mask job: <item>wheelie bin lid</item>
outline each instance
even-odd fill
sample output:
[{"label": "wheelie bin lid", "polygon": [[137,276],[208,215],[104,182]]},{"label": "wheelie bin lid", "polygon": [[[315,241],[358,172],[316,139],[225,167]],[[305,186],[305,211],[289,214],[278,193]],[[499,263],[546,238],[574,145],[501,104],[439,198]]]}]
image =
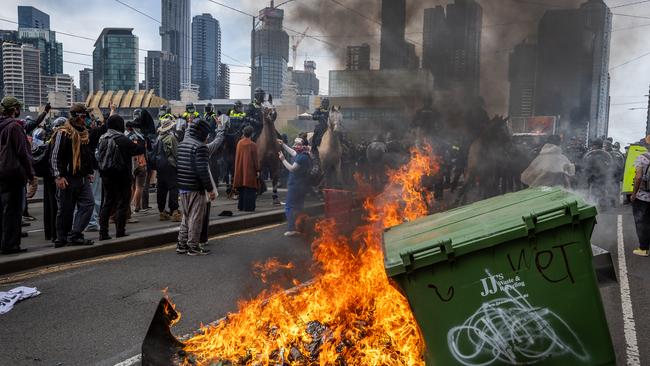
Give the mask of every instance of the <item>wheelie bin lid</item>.
[{"label": "wheelie bin lid", "polygon": [[[509,241],[532,236],[536,233],[567,225],[578,224],[597,215],[597,209],[578,196],[560,188],[540,187],[525,190],[492,198],[469,205],[426,217],[388,229],[384,232],[383,241],[385,268],[389,277],[406,273],[444,261],[453,261],[458,257],[480,250],[496,246]],[[591,235],[592,226],[586,234]]]}]

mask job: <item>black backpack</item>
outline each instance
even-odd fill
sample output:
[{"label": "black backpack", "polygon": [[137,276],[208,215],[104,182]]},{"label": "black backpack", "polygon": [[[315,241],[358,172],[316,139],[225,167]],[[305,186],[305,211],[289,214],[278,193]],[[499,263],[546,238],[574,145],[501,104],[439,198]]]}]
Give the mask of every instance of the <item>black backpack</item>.
[{"label": "black backpack", "polygon": [[51,144],[46,144],[37,148],[36,151],[32,151],[33,165],[33,169],[36,176],[42,178],[51,176],[50,168]]},{"label": "black backpack", "polygon": [[164,149],[164,144],[163,139],[159,138],[155,143],[151,152],[150,158],[151,164],[154,170],[160,170],[171,166],[170,165],[166,153]]},{"label": "black backpack", "polygon": [[110,136],[106,134],[100,138],[96,156],[100,173],[111,174],[123,172],[126,168],[125,162],[116,142],[116,138],[121,135],[116,135]]}]

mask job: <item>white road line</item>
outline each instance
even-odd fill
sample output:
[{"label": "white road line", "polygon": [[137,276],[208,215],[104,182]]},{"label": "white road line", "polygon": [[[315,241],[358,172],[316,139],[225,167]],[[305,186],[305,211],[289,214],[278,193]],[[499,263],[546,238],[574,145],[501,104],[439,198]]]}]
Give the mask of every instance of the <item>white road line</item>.
[{"label": "white road line", "polygon": [[113,366],[132,366],[138,364],[141,360],[141,355],[137,355],[133,357],[119,363]]},{"label": "white road line", "polygon": [[619,275],[621,299],[623,320],[624,324],[624,332],[626,344],[626,357],[628,366],[639,366],[641,365],[634,317],[631,296],[625,253],[626,251],[624,243],[623,228],[623,219],[622,215],[618,215],[618,257]]}]

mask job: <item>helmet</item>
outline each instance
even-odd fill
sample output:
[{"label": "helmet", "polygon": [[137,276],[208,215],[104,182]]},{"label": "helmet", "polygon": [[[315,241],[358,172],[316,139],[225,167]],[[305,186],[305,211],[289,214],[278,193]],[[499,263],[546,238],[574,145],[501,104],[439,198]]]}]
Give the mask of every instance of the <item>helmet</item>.
[{"label": "helmet", "polygon": [[135,109],[133,112],[133,119],[135,120],[141,118],[142,112],[142,110],[140,109]]},{"label": "helmet", "polygon": [[329,98],[323,98],[321,101],[321,108],[324,109],[329,109],[330,105],[330,101]]},{"label": "helmet", "polygon": [[186,105],[186,111],[189,112],[193,112],[195,111],[195,107],[193,103],[190,103]]},{"label": "helmet", "polygon": [[237,100],[234,105],[235,109],[240,112],[243,108],[243,103],[239,100]]},{"label": "helmet", "polygon": [[205,110],[204,108],[205,113],[212,113],[214,110],[212,103],[209,103],[205,106]]},{"label": "helmet", "polygon": [[63,126],[67,121],[68,120],[64,117],[58,117],[53,121],[52,126],[53,128],[57,128]]},{"label": "helmet", "polygon": [[258,87],[258,88],[255,89],[254,96],[255,101],[256,101],[259,103],[263,102],[264,98],[264,97],[266,93],[263,89]]},{"label": "helmet", "polygon": [[158,116],[161,117],[169,112],[167,112],[168,107],[164,105],[162,105],[159,110]]}]

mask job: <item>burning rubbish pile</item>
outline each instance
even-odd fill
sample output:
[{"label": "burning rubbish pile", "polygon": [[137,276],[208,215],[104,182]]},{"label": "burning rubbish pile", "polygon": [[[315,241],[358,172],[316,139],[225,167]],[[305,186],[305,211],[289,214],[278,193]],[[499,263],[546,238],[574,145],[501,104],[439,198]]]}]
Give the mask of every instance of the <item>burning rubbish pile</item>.
[{"label": "burning rubbish pile", "polygon": [[[184,365],[424,365],[424,343],[406,298],[392,286],[384,270],[381,237],[383,229],[426,215],[429,195],[421,189],[422,177],[437,173],[438,165],[429,148],[422,151],[413,150],[410,162],[398,170],[390,172],[389,182],[383,194],[366,200],[367,224],[357,229],[350,238],[338,234],[336,223],[326,219],[317,224],[318,237],[312,244],[317,275],[313,281],[289,293],[277,288],[263,293],[253,300],[240,302],[238,313],[229,314],[226,319],[215,325],[203,327],[200,333],[184,342],[178,362]],[[266,268],[276,268],[273,263]]]}]

